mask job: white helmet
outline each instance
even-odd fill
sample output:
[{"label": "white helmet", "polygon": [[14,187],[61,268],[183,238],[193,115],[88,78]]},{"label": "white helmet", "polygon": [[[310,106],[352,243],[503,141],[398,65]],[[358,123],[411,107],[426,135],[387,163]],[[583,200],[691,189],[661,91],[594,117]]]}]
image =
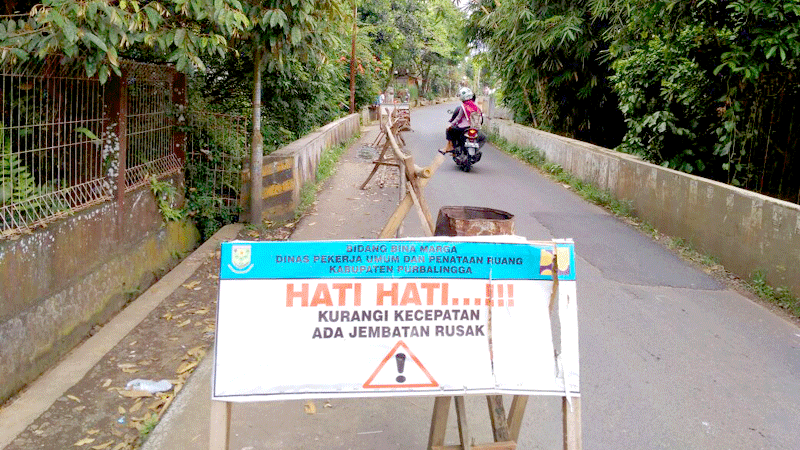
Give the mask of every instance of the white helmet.
[{"label": "white helmet", "polygon": [[462,102],[465,101],[470,100],[472,99],[474,95],[470,88],[464,87],[462,87],[459,91],[459,97]]}]

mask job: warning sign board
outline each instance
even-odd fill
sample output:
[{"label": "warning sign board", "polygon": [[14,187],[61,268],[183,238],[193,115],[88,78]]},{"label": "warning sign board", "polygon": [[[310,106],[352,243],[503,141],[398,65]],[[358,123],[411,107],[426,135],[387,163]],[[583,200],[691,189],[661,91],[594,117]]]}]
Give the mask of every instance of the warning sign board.
[{"label": "warning sign board", "polygon": [[[213,399],[228,401],[258,401],[272,399],[482,393],[549,394],[578,393],[577,315],[574,246],[571,241],[529,242],[521,238],[493,236],[484,237],[401,240],[270,242],[231,242],[222,245],[213,389]],[[554,277],[553,262],[557,257],[558,275]]]}]

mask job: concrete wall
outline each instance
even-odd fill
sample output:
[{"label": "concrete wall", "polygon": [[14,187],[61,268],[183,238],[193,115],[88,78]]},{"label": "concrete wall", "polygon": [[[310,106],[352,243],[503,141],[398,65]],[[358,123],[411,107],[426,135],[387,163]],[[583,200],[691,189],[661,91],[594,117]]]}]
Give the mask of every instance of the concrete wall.
[{"label": "concrete wall", "polygon": [[644,162],[632,156],[512,123],[508,120],[491,119],[488,128],[510,142],[520,146],[536,148],[545,154],[548,161],[558,164],[565,170],[582,180],[612,193],[617,199],[631,202],[636,215],[670,236],[682,238],[700,252],[716,257],[731,272],[742,278],[748,278],[757,270],[762,270],[771,286],[788,287],[796,296],[800,296],[800,206],[699,177]]},{"label": "concrete wall", "polygon": [[[263,187],[262,191],[263,207],[263,220],[278,222],[292,219],[299,204],[301,188],[306,183],[315,181],[317,168],[322,154],[326,149],[345,142],[359,134],[361,114],[351,114],[328,124],[292,143],[264,157],[262,168]],[[242,205],[249,206],[249,174],[244,174]]]},{"label": "concrete wall", "polygon": [[[14,240],[0,240],[0,371],[0,403],[38,376],[74,346],[85,338],[93,326],[105,322],[117,312],[133,297],[151,285],[159,273],[167,270],[179,261],[181,254],[190,251],[197,245],[199,234],[193,225],[186,223],[164,223],[148,187],[127,193],[121,209],[116,202],[109,202],[87,209]],[[173,182],[180,183],[179,176]]]}]

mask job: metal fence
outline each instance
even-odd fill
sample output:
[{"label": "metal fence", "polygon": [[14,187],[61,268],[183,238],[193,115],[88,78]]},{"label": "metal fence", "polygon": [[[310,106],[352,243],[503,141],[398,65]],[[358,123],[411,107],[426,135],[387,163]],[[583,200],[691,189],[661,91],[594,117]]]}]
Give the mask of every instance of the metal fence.
[{"label": "metal fence", "polygon": [[186,166],[187,197],[191,200],[195,208],[201,209],[200,213],[205,216],[222,216],[223,222],[235,222],[241,210],[242,172],[249,160],[250,144],[248,139],[250,122],[249,117],[214,113],[203,111],[195,111],[191,108],[187,116],[188,134]]},{"label": "metal fence", "polygon": [[162,176],[182,170],[174,130],[177,116],[173,96],[174,69],[163,66],[126,62],[122,66],[124,76],[102,86],[96,77],[86,77],[83,64],[63,65],[56,58],[42,62],[30,62],[13,66],[0,66],[0,217],[0,238],[27,231],[84,208],[120,197],[123,193],[147,183],[150,176]]},{"label": "metal fence", "polygon": [[126,77],[127,103],[127,144],[125,188],[131,190],[149,182],[149,177],[153,175],[160,176],[177,172],[183,167],[174,150],[176,146],[174,129],[179,112],[172,99],[174,72],[171,68],[154,65],[126,63],[122,66]]}]

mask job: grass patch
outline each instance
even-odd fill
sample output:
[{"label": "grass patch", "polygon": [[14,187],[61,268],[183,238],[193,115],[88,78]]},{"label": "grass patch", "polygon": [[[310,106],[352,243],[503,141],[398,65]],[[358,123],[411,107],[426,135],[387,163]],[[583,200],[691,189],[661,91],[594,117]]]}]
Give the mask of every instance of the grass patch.
[{"label": "grass patch", "polygon": [[300,219],[308,210],[316,200],[316,195],[323,183],[335,173],[338,161],[346,150],[358,136],[357,136],[344,143],[332,147],[324,151],[320,157],[320,160],[316,170],[316,182],[308,182],[303,185],[300,192],[300,202],[295,211],[295,220]]},{"label": "grass patch", "polygon": [[151,433],[158,423],[159,419],[158,415],[154,413],[150,413],[142,422],[139,429],[139,433],[140,441],[143,442],[147,437]]},{"label": "grass patch", "polygon": [[622,202],[613,197],[610,192],[601,190],[593,185],[583,182],[566,171],[558,164],[547,161],[544,153],[535,148],[527,148],[512,144],[500,136],[493,134],[488,137],[493,144],[502,150],[530,164],[560,183],[568,185],[577,193],[590,202],[605,208],[617,216],[633,218],[633,210],[630,202]]},{"label": "grass patch", "polygon": [[[631,203],[620,201],[613,197],[611,193],[584,182],[565,171],[560,165],[547,161],[543,152],[534,148],[524,148],[514,144],[495,134],[490,134],[489,139],[497,148],[530,164],[559,183],[567,185],[586,200],[606,209],[615,215],[622,218],[645,234],[657,241],[662,241],[666,247],[676,252],[682,257],[704,267],[707,272],[721,272],[731,279],[732,275],[721,266],[715,257],[697,251],[692,245],[681,238],[676,238],[663,235],[652,225],[636,217]],[[781,307],[796,317],[800,317],[800,299],[792,294],[787,287],[774,288],[768,285],[763,272],[756,272],[749,281],[743,279],[744,287],[765,301]]]},{"label": "grass patch", "polygon": [[787,310],[797,317],[800,317],[800,299],[792,294],[786,287],[782,287],[774,288],[767,283],[765,274],[760,271],[756,271],[752,276],[748,283],[754,293],[763,299],[767,300],[776,305]]}]

